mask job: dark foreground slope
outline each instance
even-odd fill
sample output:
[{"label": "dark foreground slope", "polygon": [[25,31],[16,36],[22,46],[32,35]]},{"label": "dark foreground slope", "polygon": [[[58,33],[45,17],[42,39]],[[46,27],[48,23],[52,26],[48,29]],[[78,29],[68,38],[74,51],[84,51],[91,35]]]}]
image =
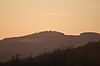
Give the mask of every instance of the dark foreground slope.
[{"label": "dark foreground slope", "polygon": [[83,45],[84,45],[88,42],[93,41],[100,40],[100,34],[96,33],[88,32],[82,33],[79,35],[66,35],[60,32],[52,31],[45,31],[43,32],[32,34],[25,36],[20,37],[6,38],[2,40],[0,40],[0,61],[4,61],[7,60],[13,56],[17,54],[18,54],[22,57],[25,57],[31,55],[35,56],[41,54],[45,52],[51,52],[58,48],[64,49],[65,48],[77,47]]},{"label": "dark foreground slope", "polygon": [[2,63],[2,65],[7,66],[100,66],[100,42],[89,42],[91,43],[87,43],[86,45],[78,47],[79,48],[73,48],[67,49],[61,50],[63,49],[58,49],[53,52],[49,53],[45,53],[41,55],[37,56],[34,58],[31,57],[31,56],[27,58],[23,59],[20,59],[18,55],[13,58],[9,61],[5,63]]}]

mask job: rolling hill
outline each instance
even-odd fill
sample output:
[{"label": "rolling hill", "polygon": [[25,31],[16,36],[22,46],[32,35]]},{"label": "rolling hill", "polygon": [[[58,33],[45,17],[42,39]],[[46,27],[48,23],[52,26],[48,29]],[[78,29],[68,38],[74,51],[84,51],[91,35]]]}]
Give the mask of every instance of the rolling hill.
[{"label": "rolling hill", "polygon": [[4,61],[7,60],[13,56],[17,54],[21,55],[19,56],[21,57],[25,57],[31,55],[35,56],[41,54],[45,52],[51,52],[58,48],[64,49],[65,48],[71,48],[81,46],[86,44],[87,42],[96,41],[100,40],[100,34],[98,33],[90,32],[86,32],[82,33],[79,35],[65,35],[64,33],[53,31],[44,31],[42,32],[36,33],[24,36],[18,37],[6,38],[2,40],[0,40],[0,61]]}]

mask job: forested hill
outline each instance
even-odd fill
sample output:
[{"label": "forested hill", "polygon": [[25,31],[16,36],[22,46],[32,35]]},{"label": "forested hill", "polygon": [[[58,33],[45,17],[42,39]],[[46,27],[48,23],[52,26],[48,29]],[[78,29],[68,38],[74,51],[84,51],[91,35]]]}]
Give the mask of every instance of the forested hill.
[{"label": "forested hill", "polygon": [[17,55],[7,62],[6,63],[2,63],[1,65],[8,66],[100,66],[100,41],[96,42],[90,42],[83,46],[81,46],[77,48],[63,49],[58,49],[53,52],[47,53],[42,54],[37,56],[34,58],[32,58],[32,56],[27,57],[27,58],[22,59],[18,58],[21,57]]},{"label": "forested hill", "polygon": [[29,35],[18,37],[6,38],[2,40],[0,40],[0,61],[5,61],[11,58],[11,56],[13,56],[17,54],[18,54],[22,57],[25,57],[31,55],[36,56],[41,54],[45,52],[51,52],[58,48],[63,49],[68,48],[72,48],[85,45],[88,42],[100,40],[100,34],[98,33],[90,32],[86,32],[82,33],[79,35],[66,35],[63,33],[55,31],[42,31],[44,32],[34,33]]}]

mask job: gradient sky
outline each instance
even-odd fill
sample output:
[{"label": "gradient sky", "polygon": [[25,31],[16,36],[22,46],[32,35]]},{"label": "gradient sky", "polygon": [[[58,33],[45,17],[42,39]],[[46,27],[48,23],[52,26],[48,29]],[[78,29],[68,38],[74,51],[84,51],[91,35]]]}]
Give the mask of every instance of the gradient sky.
[{"label": "gradient sky", "polygon": [[100,0],[0,0],[0,38],[2,38],[16,36],[24,35],[33,33],[48,30],[54,30],[58,31],[63,32],[66,34],[78,34],[82,32],[87,32],[93,31],[91,32],[96,32],[100,33]]}]

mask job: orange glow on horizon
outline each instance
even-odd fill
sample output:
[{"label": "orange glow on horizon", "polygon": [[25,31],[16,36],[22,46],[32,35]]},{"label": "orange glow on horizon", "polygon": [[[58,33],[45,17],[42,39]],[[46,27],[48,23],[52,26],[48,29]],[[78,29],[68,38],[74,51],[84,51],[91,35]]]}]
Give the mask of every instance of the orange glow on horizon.
[{"label": "orange glow on horizon", "polygon": [[66,34],[79,34],[83,32],[95,32],[100,33],[100,15],[100,1],[98,0],[65,0],[0,0],[0,33],[0,38],[3,38],[15,36],[25,35],[37,32],[49,30],[53,30],[65,33]]}]

